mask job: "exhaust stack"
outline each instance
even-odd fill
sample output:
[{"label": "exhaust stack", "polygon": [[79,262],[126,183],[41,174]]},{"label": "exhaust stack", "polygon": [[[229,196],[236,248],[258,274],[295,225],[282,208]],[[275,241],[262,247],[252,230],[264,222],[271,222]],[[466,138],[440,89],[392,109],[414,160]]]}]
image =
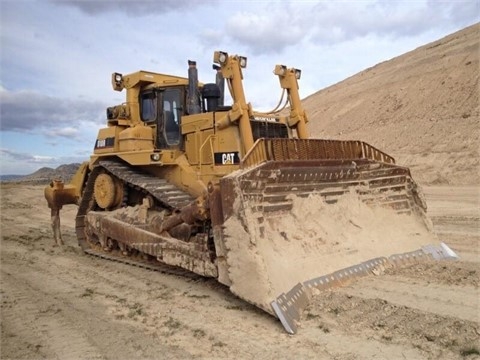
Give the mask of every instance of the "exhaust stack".
[{"label": "exhaust stack", "polygon": [[188,84],[187,107],[187,113],[192,115],[197,114],[201,112],[199,92],[198,91],[198,72],[196,66],[196,62],[189,60],[188,63],[189,67],[188,72],[188,78],[189,86]]},{"label": "exhaust stack", "polygon": [[220,66],[213,64],[213,69],[217,71],[216,74],[216,84],[220,91],[220,96],[218,99],[218,106],[220,107],[224,106],[224,94],[225,86],[223,74],[222,74]]}]

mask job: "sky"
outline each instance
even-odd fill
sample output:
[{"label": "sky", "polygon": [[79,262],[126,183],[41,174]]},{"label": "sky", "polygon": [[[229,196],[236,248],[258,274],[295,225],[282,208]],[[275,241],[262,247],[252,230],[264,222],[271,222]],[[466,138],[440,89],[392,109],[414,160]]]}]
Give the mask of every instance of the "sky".
[{"label": "sky", "polygon": [[377,0],[338,1],[156,0],[0,0],[0,175],[12,174],[25,175],[44,167],[55,168],[62,164],[86,161],[91,154],[98,130],[106,125],[105,108],[125,102],[125,93],[113,91],[110,80],[113,72],[128,73],[144,70],[187,77],[188,59],[197,61],[200,82],[214,82],[215,74],[212,68],[213,51],[219,50],[248,57],[248,66],[243,72],[246,97],[256,110],[267,110],[276,106],[281,94],[278,79],[273,74],[274,65],[281,64],[301,69],[300,96],[304,98],[378,63],[388,60],[478,22],[480,18],[480,0]]}]

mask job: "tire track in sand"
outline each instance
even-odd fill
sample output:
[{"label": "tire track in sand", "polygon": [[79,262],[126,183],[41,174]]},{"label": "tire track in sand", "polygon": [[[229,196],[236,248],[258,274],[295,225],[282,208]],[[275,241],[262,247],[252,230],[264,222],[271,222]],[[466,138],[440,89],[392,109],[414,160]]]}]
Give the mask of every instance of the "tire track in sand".
[{"label": "tire track in sand", "polygon": [[465,320],[471,320],[476,322],[480,322],[480,314],[478,310],[480,309],[480,292],[478,287],[468,286],[453,286],[433,284],[426,281],[413,281],[405,277],[388,275],[377,278],[367,278],[361,279],[355,284],[338,290],[340,293],[357,296],[364,299],[382,299],[396,305],[402,305],[411,308],[443,316],[448,316]]},{"label": "tire track in sand", "polygon": [[[308,336],[317,338],[323,334],[337,338],[352,339],[359,343],[369,343],[381,349],[393,352],[382,354],[387,358],[456,359],[463,359],[462,354],[472,348],[479,349],[480,345],[479,341],[480,327],[478,322],[463,320],[455,317],[440,315],[403,305],[396,304],[381,298],[365,298],[347,293],[345,289],[337,289],[330,291],[326,291],[315,297],[303,314],[302,325],[309,332]],[[349,353],[358,354],[359,350],[348,342],[343,345],[344,350],[350,349]],[[352,358],[368,358],[367,353],[359,357],[355,356]],[[389,346],[383,347],[378,344],[384,344]],[[316,332],[311,331],[316,328]]]}]

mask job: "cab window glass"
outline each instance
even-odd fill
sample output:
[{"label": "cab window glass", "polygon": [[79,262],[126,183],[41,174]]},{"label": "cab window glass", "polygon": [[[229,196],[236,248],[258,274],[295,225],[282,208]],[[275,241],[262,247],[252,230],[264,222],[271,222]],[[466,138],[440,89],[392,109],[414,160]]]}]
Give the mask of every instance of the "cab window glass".
[{"label": "cab window glass", "polygon": [[142,120],[146,122],[155,121],[157,116],[157,100],[155,92],[148,92],[141,95],[141,116]]},{"label": "cab window glass", "polygon": [[181,100],[181,93],[180,89],[167,89],[163,95],[163,106],[165,127],[165,135],[168,145],[175,145],[179,144],[180,140],[180,121],[182,113]]}]

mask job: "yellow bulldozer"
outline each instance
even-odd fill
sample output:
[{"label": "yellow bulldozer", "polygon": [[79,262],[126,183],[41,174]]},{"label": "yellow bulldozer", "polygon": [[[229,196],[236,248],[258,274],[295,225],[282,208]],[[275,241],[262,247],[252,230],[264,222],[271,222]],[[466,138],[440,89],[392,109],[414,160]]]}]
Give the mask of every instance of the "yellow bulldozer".
[{"label": "yellow bulldozer", "polygon": [[[55,179],[44,190],[51,211],[55,237],[59,236],[59,211],[65,204],[77,204],[76,231],[79,244],[86,253],[109,259],[151,267],[166,265],[216,279],[241,298],[278,317],[288,332],[295,333],[300,315],[312,295],[321,290],[390,266],[430,258],[455,258],[455,254],[432,234],[423,197],[408,168],[396,165],[392,157],[363,141],[345,141],[309,138],[308,118],[300,100],[298,82],[302,71],[282,65],[275,66],[274,73],[279,78],[282,95],[277,107],[269,112],[256,112],[246,100],[243,85],[243,72],[247,64],[246,57],[215,51],[213,60],[216,73],[215,83],[200,83],[195,61],[188,61],[188,78],[142,71],[126,75],[112,73],[112,86],[115,91],[126,91],[126,102],[106,109],[107,126],[99,130],[90,160],[82,164],[70,183]],[[232,105],[225,105],[225,87],[229,89]]]}]

